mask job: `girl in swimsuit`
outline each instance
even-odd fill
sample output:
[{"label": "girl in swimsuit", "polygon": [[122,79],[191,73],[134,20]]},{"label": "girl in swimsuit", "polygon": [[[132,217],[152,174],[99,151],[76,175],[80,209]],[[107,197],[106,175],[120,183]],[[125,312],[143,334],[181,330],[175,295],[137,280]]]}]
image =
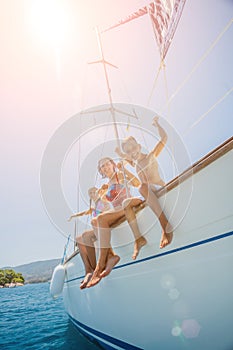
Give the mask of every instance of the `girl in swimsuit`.
[{"label": "girl in swimsuit", "polygon": [[[102,189],[99,190],[95,187],[93,187],[88,190],[88,195],[90,199],[90,205],[88,210],[71,215],[68,221],[71,221],[72,219],[73,218],[85,215],[90,215],[90,214],[94,217],[98,216],[101,212],[105,211],[110,210],[110,206],[108,202],[105,197],[101,195]],[[92,202],[94,202],[94,207],[92,207]]]},{"label": "girl in swimsuit", "polygon": [[[83,280],[80,285],[80,289],[86,288],[87,284],[91,278],[92,274],[96,267],[96,258],[94,242],[96,241],[96,234],[95,229],[91,229],[93,230],[88,230],[84,232],[80,236],[76,237],[76,242],[78,246],[80,254],[84,264],[85,270],[85,276]],[[96,187],[93,187],[88,190],[88,194],[90,199],[90,206],[88,210],[84,211],[71,215],[68,221],[71,221],[73,218],[85,215],[92,215],[92,221],[93,227],[97,226],[94,223],[98,215],[103,212],[110,210],[111,207],[109,203],[103,195],[103,189],[98,190]],[[92,202],[94,202],[94,207],[92,207]],[[113,251],[110,252],[114,255]]]},{"label": "girl in swimsuit", "polygon": [[121,218],[126,217],[133,232],[135,239],[133,259],[136,259],[140,249],[147,243],[146,239],[141,234],[138,227],[133,207],[137,206],[143,201],[139,198],[131,197],[124,185],[124,178],[133,186],[137,187],[141,185],[139,181],[132,173],[125,169],[123,174],[122,164],[116,165],[114,161],[110,158],[102,158],[98,164],[98,169],[102,177],[109,179],[107,191],[105,195],[107,200],[111,202],[114,208],[115,209],[110,210],[99,215],[93,225],[98,230],[100,243],[100,253],[96,268],[90,281],[87,285],[87,287],[91,287],[97,284],[101,279],[109,274],[113,268],[119,261],[120,257],[112,253],[110,241],[111,237],[111,225],[117,220]]}]

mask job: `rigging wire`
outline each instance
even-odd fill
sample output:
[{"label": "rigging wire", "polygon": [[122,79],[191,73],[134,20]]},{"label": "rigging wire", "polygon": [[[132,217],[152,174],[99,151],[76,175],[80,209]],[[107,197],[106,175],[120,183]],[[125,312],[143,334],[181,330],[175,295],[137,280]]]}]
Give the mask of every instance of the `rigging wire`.
[{"label": "rigging wire", "polygon": [[[166,101],[166,105],[168,108],[168,116],[170,119],[170,106],[169,99],[168,84],[166,72],[166,67],[164,63],[163,64],[163,73],[164,79],[165,91]],[[159,111],[159,115],[161,112],[162,111]]]},{"label": "rigging wire", "polygon": [[[161,56],[160,59],[160,64],[156,74],[152,88],[150,95],[148,99],[147,105],[149,106],[154,90],[157,84],[160,72],[164,65],[164,61]],[[155,41],[157,41],[156,37],[156,33],[155,28],[153,24],[152,19],[150,15],[150,13],[148,10],[148,18],[150,23],[152,27],[153,32],[155,39]]]},{"label": "rigging wire", "polygon": [[78,230],[77,227],[77,223],[75,219],[74,226],[74,240],[73,241],[74,245],[73,248],[75,252],[76,244],[76,239]]},{"label": "rigging wire", "polygon": [[[105,147],[105,140],[107,139],[107,135],[109,128],[108,130],[108,125],[110,117],[108,117],[107,126],[105,128],[104,143],[103,141],[100,154],[99,161],[102,157],[103,155],[104,145]],[[96,186],[98,175],[98,170],[96,170],[96,174],[95,179],[94,186]]]},{"label": "rigging wire", "polygon": [[[188,81],[196,70],[207,57],[220,40],[225,33],[231,26],[233,22],[233,18],[231,18],[231,19],[220,33],[201,57],[193,67],[186,77],[185,78],[178,86],[175,91],[170,97],[168,101],[169,104],[180,91]],[[165,105],[164,109],[166,107]]]},{"label": "rigging wire", "polygon": [[63,256],[61,260],[61,264],[64,264],[66,257],[68,247],[71,236],[71,233],[68,237],[67,242],[64,248]]},{"label": "rigging wire", "polygon": [[[81,109],[80,116],[80,128],[82,131],[82,114],[84,110],[85,101],[84,100],[86,93],[86,88],[88,80],[89,65],[85,65],[84,78],[83,77],[82,87],[83,85],[81,96],[81,102],[80,111]],[[81,138],[79,138],[78,143],[78,164],[77,169],[78,167],[78,171],[77,194],[76,192],[77,200],[77,212],[81,211],[80,210],[80,171],[81,163],[80,165],[81,145]],[[75,251],[76,238],[79,231],[79,218],[75,218],[74,235],[74,249]],[[86,229],[88,220],[88,216],[85,225],[85,231]]]},{"label": "rigging wire", "polygon": [[[81,145],[81,141],[80,137],[77,144],[78,148],[78,161],[77,168],[78,172],[77,185],[77,194],[76,192],[77,200],[77,213],[80,209],[80,198],[79,194],[80,186],[80,163]],[[75,243],[78,231],[79,231],[79,223],[78,219],[75,219],[74,234],[74,251],[75,249]],[[81,115],[80,117],[80,129],[81,127]]]},{"label": "rigging wire", "polygon": [[[163,67],[163,72],[165,88],[166,102],[168,118],[167,119],[171,121],[170,105],[169,100],[168,84],[167,80],[166,69],[165,63]],[[174,135],[172,134],[170,135],[171,139],[171,148],[172,166],[173,176],[175,176],[176,167],[174,155],[175,154],[174,143]],[[159,115],[162,113],[160,109],[159,114]]]},{"label": "rigging wire", "polygon": [[149,106],[154,92],[156,86],[158,81],[159,75],[164,64],[164,61],[161,61],[155,77],[152,89],[149,97],[147,102],[147,106]]},{"label": "rigging wire", "polygon": [[[153,92],[157,83],[160,72],[163,67],[164,73],[164,77],[166,93],[166,102],[165,106],[161,109],[159,113],[161,113],[167,106],[168,108],[168,113],[170,116],[170,103],[185,85],[186,84],[193,74],[201,64],[207,57],[218,43],[227,30],[230,28],[233,22],[233,18],[231,18],[231,19],[220,33],[197,62],[185,78],[178,86],[173,94],[168,99],[168,92],[166,75],[164,62],[161,62],[154,81],[153,87],[148,100],[148,106],[150,102],[153,94]],[[233,88],[231,88],[219,99],[204,113],[185,131],[184,135],[185,135],[194,127],[199,123],[220,103],[233,91]]]},{"label": "rigging wire", "polygon": [[132,104],[132,99],[128,91],[124,78],[124,76],[121,71],[121,70],[120,66],[118,69],[119,75],[119,79],[124,90],[124,92],[127,97],[130,104]]},{"label": "rigging wire", "polygon": [[[126,86],[126,84],[124,80],[123,75],[119,67],[119,73],[120,79],[119,79],[123,88],[124,92],[127,97],[128,100],[131,105],[132,103],[132,99],[130,95]],[[129,115],[128,117],[126,129],[128,133],[130,126],[131,122],[131,119]],[[124,136],[125,138],[125,134],[123,131]]]},{"label": "rigging wire", "polygon": [[185,135],[194,127],[202,121],[213,109],[217,107],[217,105],[223,101],[226,97],[232,93],[233,89],[233,87],[232,87],[219,99],[204,113],[185,131],[184,134]]},{"label": "rigging wire", "polygon": [[[86,65],[83,82],[83,86],[81,100],[81,105],[80,122],[80,126],[81,128],[82,114],[84,111],[84,99],[88,77],[88,72],[89,65]],[[80,190],[80,181],[78,181],[77,190],[77,213],[80,209],[80,198],[79,194]],[[78,156],[78,174],[80,174],[80,161],[81,139],[79,139]],[[85,228],[84,230],[88,229],[87,228],[90,216],[88,215],[87,214],[84,226]],[[78,217],[75,222],[75,232],[79,231],[77,230],[79,221]],[[97,124],[95,114],[93,112],[93,120],[95,127]],[[96,186],[98,174],[98,171],[96,171],[95,181],[94,182],[94,186]],[[108,128],[107,126],[105,132],[104,140],[106,140],[107,136]],[[105,143],[103,143],[100,156],[102,157],[104,147]],[[109,121],[109,117],[107,122],[108,123]],[[77,225],[76,227],[76,223],[77,221]],[[97,68],[99,71],[98,67]]]},{"label": "rigging wire", "polygon": [[126,131],[128,131],[128,128],[129,122],[128,120],[127,127],[126,129],[125,126],[121,125],[120,124],[119,128],[121,131],[121,136],[122,134],[123,138],[126,138]]},{"label": "rigging wire", "polygon": [[[80,207],[80,198],[79,194],[80,186],[80,161],[81,139],[79,139],[77,145],[78,152],[77,159],[78,157],[77,171],[78,171],[76,191],[76,206],[77,212],[79,211]],[[88,72],[88,67],[89,66],[85,65],[84,75],[82,83],[81,95],[80,100],[80,111],[81,109],[80,116],[80,129],[81,127],[81,118],[82,112],[84,108],[84,98],[86,87],[87,78]],[[75,251],[75,247],[77,234],[79,230],[79,223],[78,219],[75,219],[74,226],[74,238],[70,237],[72,236],[70,235],[69,239],[73,241],[74,243],[74,249]]]},{"label": "rigging wire", "polygon": [[84,101],[84,96],[86,95],[85,91],[86,93],[86,87],[88,79],[88,67],[89,69],[88,65],[85,65],[84,78],[83,77],[82,88],[81,93],[80,106],[81,104],[80,108],[82,112],[84,109],[85,102]]},{"label": "rigging wire", "polygon": [[[108,64],[113,67],[118,68],[105,60],[103,50],[102,42],[101,38],[101,34],[96,26],[96,33],[99,46],[99,48],[101,56],[101,61],[98,61],[102,63],[104,69],[105,77],[108,93],[109,100],[110,104],[110,110],[113,122],[114,131],[117,145],[120,149],[120,142],[119,137],[116,120],[115,117],[115,108],[113,104],[111,90],[107,69],[107,64]],[[122,170],[124,178],[124,182],[127,194],[127,197],[129,197],[129,190],[127,184],[125,172],[124,167],[122,169]],[[122,164],[123,166],[123,161],[122,160]]]},{"label": "rigging wire", "polygon": [[[133,107],[132,109],[133,113],[136,118],[138,122],[139,127],[144,144],[146,148],[147,150],[148,148],[148,147],[144,134],[142,130],[142,126],[140,120],[140,119],[137,114],[135,108]],[[123,78],[123,76],[120,69],[119,70],[121,83],[123,86],[127,97],[130,103],[131,105],[132,103],[132,99],[128,91],[127,87]],[[129,131],[131,122],[131,118],[129,115],[126,128],[127,134]],[[122,132],[124,136],[125,137],[126,137],[126,133],[123,131],[123,127],[121,127]]]}]

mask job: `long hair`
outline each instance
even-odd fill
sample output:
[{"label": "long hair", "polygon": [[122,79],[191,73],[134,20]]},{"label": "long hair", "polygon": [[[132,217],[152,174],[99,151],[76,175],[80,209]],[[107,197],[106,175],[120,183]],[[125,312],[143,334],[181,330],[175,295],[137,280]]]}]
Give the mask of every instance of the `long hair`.
[{"label": "long hair", "polygon": [[103,174],[101,170],[101,166],[105,163],[109,161],[110,162],[113,164],[114,172],[115,172],[117,168],[116,164],[113,160],[113,159],[109,157],[105,157],[101,159],[98,162],[98,170],[100,174],[103,177],[101,178],[106,178],[106,175]]}]

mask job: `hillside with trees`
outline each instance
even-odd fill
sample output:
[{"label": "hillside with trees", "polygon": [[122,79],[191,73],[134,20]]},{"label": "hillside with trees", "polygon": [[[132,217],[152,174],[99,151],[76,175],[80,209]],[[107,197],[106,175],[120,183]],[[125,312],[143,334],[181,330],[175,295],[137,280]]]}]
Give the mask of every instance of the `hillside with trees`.
[{"label": "hillside with trees", "polygon": [[54,268],[60,263],[60,259],[50,259],[52,260],[38,261],[22,265],[20,265],[13,267],[6,267],[1,269],[9,270],[13,270],[20,275],[24,276],[25,283],[35,283],[46,282],[50,280],[51,279]]},{"label": "hillside with trees", "polygon": [[22,273],[24,275],[25,279],[25,283],[35,283],[46,282],[50,280],[51,279],[54,268],[60,263],[60,259],[53,259],[49,260],[33,262],[28,264],[17,266],[14,269],[18,272]]},{"label": "hillside with trees", "polygon": [[16,272],[12,269],[1,269],[0,272],[0,286],[4,287],[8,287],[13,284],[16,285],[20,285],[24,284],[25,280],[22,274],[23,273],[18,273]]}]

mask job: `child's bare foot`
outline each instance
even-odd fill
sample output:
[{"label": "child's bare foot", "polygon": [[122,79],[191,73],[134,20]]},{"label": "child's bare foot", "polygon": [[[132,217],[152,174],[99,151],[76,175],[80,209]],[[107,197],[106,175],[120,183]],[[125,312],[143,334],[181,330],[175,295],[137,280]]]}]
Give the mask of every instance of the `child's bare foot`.
[{"label": "child's bare foot", "polygon": [[105,269],[100,274],[101,278],[104,277],[105,277],[110,274],[110,273],[115,265],[119,262],[120,258],[118,255],[112,255],[108,258],[107,263]]},{"label": "child's bare foot", "polygon": [[132,258],[134,261],[137,257],[139,253],[141,248],[148,243],[147,242],[147,241],[143,236],[135,240],[134,247],[134,251],[132,257]]},{"label": "child's bare foot", "polygon": [[89,282],[88,282],[86,287],[89,288],[94,286],[99,283],[102,278],[101,275],[100,277],[102,270],[103,272],[103,268],[99,268],[101,267],[97,265],[97,266],[94,272],[93,273],[91,278]]},{"label": "child's bare foot", "polygon": [[172,228],[170,224],[168,224],[167,227],[166,231],[163,230],[160,243],[160,248],[164,248],[166,246],[170,244],[173,238],[173,233]]},{"label": "child's bare foot", "polygon": [[83,289],[87,287],[87,285],[91,278],[93,274],[91,273],[87,273],[84,279],[81,283],[80,285],[80,289]]}]

